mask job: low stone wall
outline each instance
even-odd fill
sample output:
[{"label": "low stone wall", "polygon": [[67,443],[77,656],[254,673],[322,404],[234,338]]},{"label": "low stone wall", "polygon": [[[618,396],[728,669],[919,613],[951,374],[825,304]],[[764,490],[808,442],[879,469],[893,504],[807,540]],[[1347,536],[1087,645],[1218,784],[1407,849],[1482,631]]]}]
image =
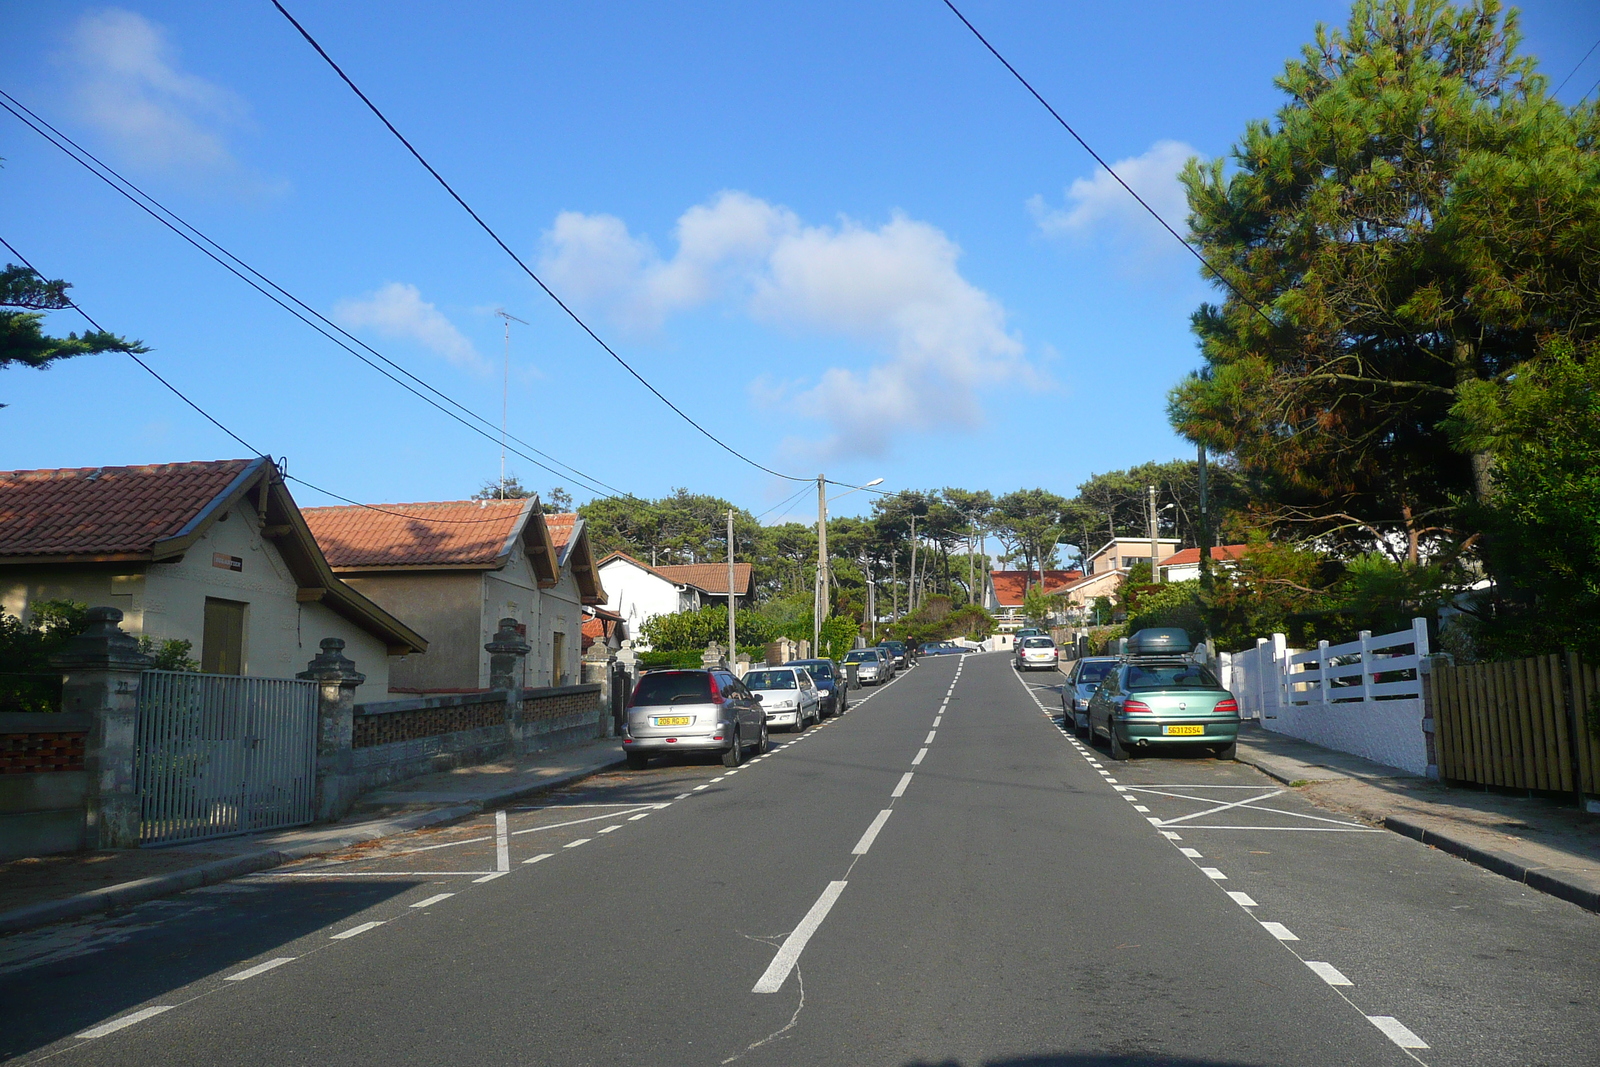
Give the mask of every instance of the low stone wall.
[{"label": "low stone wall", "polygon": [[414,776],[561,748],[598,737],[610,718],[600,705],[598,684],[524,690],[509,703],[500,692],[440,695],[356,706],[353,723],[354,743],[351,768],[356,792],[362,793]]},{"label": "low stone wall", "polygon": [[83,846],[84,802],[89,782],[84,766],[85,747],[91,722],[88,715],[64,713],[0,713],[0,861],[33,855],[75,851]]}]

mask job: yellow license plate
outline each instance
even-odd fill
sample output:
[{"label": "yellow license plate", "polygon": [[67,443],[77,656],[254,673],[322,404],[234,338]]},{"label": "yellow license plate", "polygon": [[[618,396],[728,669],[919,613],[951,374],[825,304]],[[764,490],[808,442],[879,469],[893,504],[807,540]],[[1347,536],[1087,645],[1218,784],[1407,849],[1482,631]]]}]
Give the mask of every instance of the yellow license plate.
[{"label": "yellow license plate", "polygon": [[685,726],[690,724],[692,720],[690,716],[665,716],[655,718],[655,725],[663,727],[676,726]]},{"label": "yellow license plate", "polygon": [[1163,728],[1164,735],[1171,736],[1198,736],[1204,734],[1204,727],[1200,725],[1168,725]]}]

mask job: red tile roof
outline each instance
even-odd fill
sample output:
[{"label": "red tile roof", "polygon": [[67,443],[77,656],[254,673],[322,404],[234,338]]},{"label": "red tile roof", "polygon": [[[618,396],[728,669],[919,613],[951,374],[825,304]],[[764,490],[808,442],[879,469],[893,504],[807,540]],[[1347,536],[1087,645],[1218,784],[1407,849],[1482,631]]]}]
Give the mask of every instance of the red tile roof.
[{"label": "red tile roof", "polygon": [[529,500],[456,501],[311,508],[302,509],[306,521],[332,567],[336,569],[411,566],[496,566],[506,551]]},{"label": "red tile roof", "polygon": [[[1249,544],[1236,544],[1232,545],[1214,546],[1211,551],[1210,559],[1222,561],[1237,561],[1250,551]],[[1197,547],[1182,550],[1160,562],[1162,567],[1199,564],[1201,551]]]},{"label": "red tile roof", "polygon": [[135,466],[0,472],[0,557],[56,556],[82,558],[147,555],[161,541],[179,535],[248,470],[265,460],[242,459]]},{"label": "red tile roof", "polygon": [[[693,586],[707,593],[726,596],[728,592],[728,566],[726,562],[718,563],[678,565],[659,565],[650,569],[677,584]],[[753,565],[748,563],[734,563],[734,582],[739,596],[747,596],[751,594],[753,578]]]},{"label": "red tile roof", "polygon": [[[998,604],[1002,606],[1020,606],[1023,602],[1028,585],[1039,585],[1040,572],[1036,570],[995,570],[990,574]],[[1052,593],[1082,578],[1083,572],[1076,570],[1044,570],[1043,575],[1043,589],[1046,594]]]},{"label": "red tile roof", "polygon": [[577,515],[573,513],[564,513],[560,514],[545,514],[544,519],[546,526],[550,533],[553,543],[557,550],[564,550],[571,538],[578,519]]}]

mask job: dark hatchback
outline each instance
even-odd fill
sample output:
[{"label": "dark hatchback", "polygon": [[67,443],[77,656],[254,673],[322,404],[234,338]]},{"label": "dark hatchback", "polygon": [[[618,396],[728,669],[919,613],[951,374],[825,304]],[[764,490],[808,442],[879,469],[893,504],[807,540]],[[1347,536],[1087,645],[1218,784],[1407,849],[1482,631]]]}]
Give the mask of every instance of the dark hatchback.
[{"label": "dark hatchback", "polygon": [[808,659],[788,662],[784,666],[803,668],[809,672],[822,696],[821,715],[830,716],[840,714],[848,709],[848,696],[845,692],[846,687],[843,682],[846,676],[841,665],[830,659]]}]

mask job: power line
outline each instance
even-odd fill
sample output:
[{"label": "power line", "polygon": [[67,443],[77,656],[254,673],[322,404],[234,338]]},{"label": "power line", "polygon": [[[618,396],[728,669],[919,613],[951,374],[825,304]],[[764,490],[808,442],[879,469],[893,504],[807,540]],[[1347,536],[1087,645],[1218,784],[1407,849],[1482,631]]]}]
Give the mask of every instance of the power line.
[{"label": "power line", "polygon": [[1254,301],[1247,296],[1197,249],[1186,240],[1117,173],[1031,84],[984,36],[950,0],[941,0],[977,39],[1049,113],[1090,156],[1176,240],[1239,299],[1275,330],[1279,325]]},{"label": "power line", "polygon": [[534,272],[454,189],[341,68],[309,32],[290,14],[279,0],[270,0],[277,9],[338,76],[449,195],[552,301],[597,344],[645,388],[686,422],[709,440],[736,458],[768,474],[790,481],[811,481],[815,480],[778,472],[743,454],[713,434],[670,400],[616,352]]},{"label": "power line", "polygon": [[801,496],[809,492],[811,488],[811,484],[807,483],[789,497],[755,517],[757,524],[762,519],[776,511],[787,506]]},{"label": "power line", "polygon": [[1597,40],[1556,88],[1549,94],[1553,97],[1558,94],[1584,64],[1600,45],[1600,39]]},{"label": "power line", "polygon": [[[205,419],[256,457],[268,455],[256,448],[200,406],[133,352],[124,352],[157,381]],[[430,521],[452,524],[472,524],[503,520],[500,516],[466,520],[441,519],[398,512],[357,501],[325,489],[299,477],[287,474],[280,466],[280,473],[285,479],[297,482],[326,495],[366,509],[403,518],[413,519],[426,518]],[[0,243],[25,266],[40,278],[44,277],[32,263],[0,235]],[[68,305],[80,315],[97,331],[106,332],[102,326],[79,305],[69,297],[64,297]]]},{"label": "power line", "polygon": [[[0,90],[0,106],[146,213],[247,284],[382,375],[475,433],[497,443],[499,439],[445,408],[361,354],[337,334],[360,346],[385,364],[480,423],[493,428],[492,423],[345,330],[203,233],[45,120],[4,90]],[[601,496],[602,488],[618,495],[629,494],[548,454],[513,434],[509,438],[567,470],[565,475],[516,448],[511,451],[560,479],[578,478],[584,488]]]}]

